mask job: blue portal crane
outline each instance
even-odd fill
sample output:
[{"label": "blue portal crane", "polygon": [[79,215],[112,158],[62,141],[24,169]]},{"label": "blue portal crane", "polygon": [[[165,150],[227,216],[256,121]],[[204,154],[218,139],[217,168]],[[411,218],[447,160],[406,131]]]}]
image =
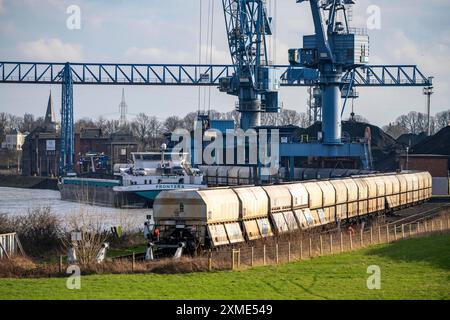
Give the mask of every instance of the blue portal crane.
[{"label": "blue portal crane", "polygon": [[241,112],[241,129],[246,130],[260,125],[260,112],[278,112],[278,92],[280,84],[280,77],[276,68],[269,66],[266,36],[272,35],[272,19],[268,16],[264,0],[222,0],[229,48],[234,68],[233,75],[221,78],[219,88],[221,92],[225,92],[231,95],[238,96],[239,100],[237,110]]},{"label": "blue portal crane", "polygon": [[[342,145],[341,136],[341,90],[344,90],[343,96],[348,96],[353,84],[354,74],[353,70],[366,65],[369,60],[369,37],[363,29],[350,28],[345,7],[354,4],[354,0],[297,0],[298,3],[309,1],[311,11],[314,23],[315,35],[307,35],[303,37],[303,49],[290,49],[289,54],[289,60],[292,65],[315,69],[320,73],[316,85],[320,86],[322,109],[322,140],[325,145]],[[351,75],[344,81],[343,77],[347,71]]]},{"label": "blue portal crane", "polygon": [[[62,85],[61,120],[61,169],[63,173],[72,171],[74,154],[73,133],[74,122],[73,115],[73,85],[109,85],[158,86],[218,86],[223,77],[231,76],[235,70],[235,65],[161,64],[123,64],[101,63],[69,63],[47,62],[12,62],[0,61],[0,84],[49,84]],[[343,82],[348,83],[353,77],[353,87],[426,87],[432,85],[431,78],[426,76],[414,65],[366,65],[346,72],[343,77]],[[280,70],[280,87],[306,87],[319,82],[318,73],[315,69],[283,65],[273,66]],[[316,152],[318,147],[311,144],[306,144],[314,149],[302,149],[301,153]],[[294,155],[299,155],[299,150],[290,146],[288,152]],[[350,146],[347,150],[354,150],[355,146]],[[329,154],[324,150],[320,150],[324,154]],[[282,144],[283,148],[289,147]],[[356,150],[353,154],[357,154]]]}]

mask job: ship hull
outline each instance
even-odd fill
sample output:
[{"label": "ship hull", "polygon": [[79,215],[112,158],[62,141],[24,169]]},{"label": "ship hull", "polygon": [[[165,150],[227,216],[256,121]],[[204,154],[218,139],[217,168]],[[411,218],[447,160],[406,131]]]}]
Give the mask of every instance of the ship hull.
[{"label": "ship hull", "polygon": [[204,188],[207,187],[203,185],[185,184],[159,184],[149,185],[121,186],[120,181],[115,180],[80,178],[64,178],[58,185],[62,200],[101,206],[120,208],[140,208],[151,207],[154,200],[161,191],[167,190],[194,189]]}]

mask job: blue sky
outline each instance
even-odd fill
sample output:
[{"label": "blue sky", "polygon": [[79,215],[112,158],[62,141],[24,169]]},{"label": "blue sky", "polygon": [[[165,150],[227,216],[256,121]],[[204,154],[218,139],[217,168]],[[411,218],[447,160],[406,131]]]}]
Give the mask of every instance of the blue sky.
[{"label": "blue sky", "polygon": [[[133,62],[140,63],[198,63],[200,0],[0,0],[0,60],[11,61]],[[381,10],[381,29],[368,31],[371,38],[370,51],[372,64],[417,64],[426,75],[434,76],[435,93],[432,98],[432,113],[449,109],[450,59],[450,23],[448,19],[450,4],[448,0],[420,1],[416,0],[378,1],[360,0],[353,9],[353,25],[365,27],[368,16],[366,10],[369,5],[378,5]],[[360,90],[360,98],[355,101],[356,113],[368,118],[372,124],[383,125],[410,110],[425,112],[425,99],[420,88],[368,88]],[[144,112],[162,118],[172,115],[181,115],[196,110],[198,89],[173,87],[130,87],[125,88],[129,112],[133,114]],[[287,63],[287,49],[301,46],[301,36],[314,32],[308,4],[298,4],[293,0],[272,0],[271,9],[273,14],[276,1],[276,36],[274,40],[277,64]],[[0,85],[0,111],[21,115],[26,112],[43,115],[49,90],[52,90],[57,106],[60,100],[60,87],[45,85]],[[75,87],[75,117],[116,117],[121,96],[121,87]],[[202,0],[204,9],[202,26],[206,26],[208,1],[215,1],[213,63],[230,63],[220,0]],[[284,107],[302,112],[306,111],[306,88],[284,88],[279,95]],[[228,111],[233,109],[235,99],[212,88],[212,108],[221,111]],[[70,30],[66,27],[67,7],[74,4],[81,8],[81,30]],[[206,47],[206,39],[200,44]]]}]

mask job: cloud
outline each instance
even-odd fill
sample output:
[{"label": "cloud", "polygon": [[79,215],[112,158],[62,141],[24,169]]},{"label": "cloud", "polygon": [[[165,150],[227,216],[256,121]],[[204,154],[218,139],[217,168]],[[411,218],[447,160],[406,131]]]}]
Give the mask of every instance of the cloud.
[{"label": "cloud", "polygon": [[19,51],[24,58],[36,60],[47,61],[72,61],[70,62],[80,61],[82,58],[82,46],[78,44],[66,43],[57,38],[51,38],[49,39],[43,38],[35,41],[25,42],[20,43],[18,46]]},{"label": "cloud", "polygon": [[[127,49],[124,54],[127,60],[146,63],[198,63],[198,53],[176,50],[174,51],[155,47],[141,48],[133,46]],[[230,55],[228,51],[220,50],[213,46],[212,49],[213,64],[225,64],[230,63]],[[205,62],[206,52],[206,46],[202,46],[202,64],[209,62]]]},{"label": "cloud", "polygon": [[432,54],[430,50],[429,42],[412,41],[403,31],[397,30],[390,35],[387,39],[389,41],[384,45],[390,61],[400,64],[417,64],[419,68],[427,72],[435,73],[441,75],[450,75],[448,68],[444,68],[442,67],[448,65],[448,57],[450,54],[450,48],[448,44],[442,43],[434,43]]},{"label": "cloud", "polygon": [[4,13],[5,11],[4,5],[4,1],[2,0],[0,0],[0,14]]}]

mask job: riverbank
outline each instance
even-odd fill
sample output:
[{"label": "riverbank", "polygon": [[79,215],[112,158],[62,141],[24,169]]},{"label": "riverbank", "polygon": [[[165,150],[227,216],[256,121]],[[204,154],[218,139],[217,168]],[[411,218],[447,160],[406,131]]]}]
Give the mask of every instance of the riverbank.
[{"label": "riverbank", "polygon": [[57,184],[58,180],[57,178],[41,177],[26,176],[16,175],[0,175],[0,187],[22,188],[31,189],[57,190],[58,190]]}]

